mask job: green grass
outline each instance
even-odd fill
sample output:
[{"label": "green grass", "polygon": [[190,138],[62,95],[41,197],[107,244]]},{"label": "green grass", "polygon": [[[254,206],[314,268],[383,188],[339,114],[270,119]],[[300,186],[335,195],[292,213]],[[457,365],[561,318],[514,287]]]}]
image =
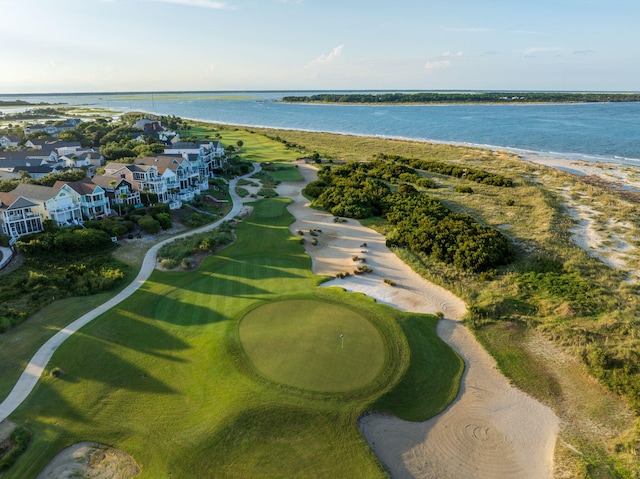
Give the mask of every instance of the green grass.
[{"label": "green grass", "polygon": [[[402,404],[387,403],[386,412],[399,414],[432,393],[439,397],[431,400],[444,406],[455,393],[461,368],[458,357],[447,348],[454,373],[446,377],[410,363],[415,358],[425,357],[433,343],[406,339],[401,322],[406,315],[358,294],[349,294],[337,288],[318,288],[323,279],[310,273],[310,259],[288,227],[293,219],[286,210],[287,199],[257,201],[253,215],[237,226],[237,243],[206,259],[197,272],[155,272],[137,293],[70,338],[54,355],[48,368],[58,367],[64,372],[58,379],[46,373],[26,402],[10,417],[33,431],[33,442],[3,478],[33,478],[56,453],[72,443],[89,440],[106,443],[130,453],[142,468],[139,478],[180,477],[386,477],[357,428],[357,418],[398,385],[403,385],[402,397],[412,396]],[[241,346],[241,320],[250,312],[273,303],[278,310],[292,300],[321,305],[318,314],[346,310],[354,323],[345,325],[345,351],[353,334],[366,334],[383,342],[382,365],[372,367],[379,373],[370,380],[364,367],[357,377],[367,377],[358,388],[332,392],[313,384],[308,390],[258,375]],[[432,317],[414,315],[416,323],[433,321]],[[410,371],[413,388],[402,378]]]},{"label": "green grass", "polygon": [[291,300],[269,303],[254,309],[241,320],[239,333],[242,346],[250,362],[262,374],[273,381],[304,389],[320,391],[344,391],[361,388],[376,378],[382,370],[385,357],[385,347],[379,332],[367,319],[351,310],[332,304],[306,300]]},{"label": "green grass", "polygon": [[192,128],[187,131],[180,131],[180,135],[183,137],[195,136],[199,139],[209,139],[214,140],[217,132],[221,137],[219,140],[223,146],[236,146],[239,140],[243,142],[242,148],[237,153],[243,160],[255,162],[294,161],[302,155],[295,151],[285,149],[282,144],[263,135],[258,133],[254,133],[242,128],[222,125],[214,125],[198,122],[192,122]]}]

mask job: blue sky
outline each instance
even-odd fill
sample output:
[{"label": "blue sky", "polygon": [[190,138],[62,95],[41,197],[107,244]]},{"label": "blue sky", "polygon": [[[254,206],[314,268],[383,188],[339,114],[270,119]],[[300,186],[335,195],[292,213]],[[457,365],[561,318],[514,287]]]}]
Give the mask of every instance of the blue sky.
[{"label": "blue sky", "polygon": [[640,90],[640,2],[636,0],[489,0],[397,0],[393,1],[331,0],[0,0],[0,93],[193,90],[455,89],[526,90]]}]

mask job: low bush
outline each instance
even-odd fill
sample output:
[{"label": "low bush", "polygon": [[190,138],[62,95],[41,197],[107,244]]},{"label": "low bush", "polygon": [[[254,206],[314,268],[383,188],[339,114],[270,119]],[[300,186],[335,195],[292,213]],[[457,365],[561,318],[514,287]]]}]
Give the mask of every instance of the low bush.
[{"label": "low bush", "polygon": [[0,460],[0,472],[1,472],[9,468],[26,449],[31,439],[31,435],[30,431],[23,427],[18,427],[10,434],[10,450]]}]

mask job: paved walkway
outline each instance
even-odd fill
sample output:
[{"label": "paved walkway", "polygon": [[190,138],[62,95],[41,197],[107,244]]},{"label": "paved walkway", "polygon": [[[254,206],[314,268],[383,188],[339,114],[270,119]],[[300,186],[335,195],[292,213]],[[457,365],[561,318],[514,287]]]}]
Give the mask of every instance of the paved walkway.
[{"label": "paved walkway", "polygon": [[1,250],[2,254],[0,257],[0,269],[1,269],[10,261],[13,256],[13,252],[10,248],[2,247],[0,245],[0,252]]},{"label": "paved walkway", "polygon": [[[62,329],[47,341],[36,353],[32,358],[9,395],[0,405],[0,423],[4,420],[20,406],[34,388],[52,356],[57,349],[66,339],[97,317],[112,308],[135,292],[147,279],[155,268],[157,251],[165,244],[175,240],[218,227],[221,223],[238,215],[242,211],[243,205],[242,200],[235,191],[237,179],[229,181],[229,189],[233,204],[231,211],[223,218],[209,225],[165,240],[151,247],[146,254],[141,268],[135,280],[117,295],[100,306],[89,312]],[[254,171],[244,176],[249,176],[260,170],[260,166],[254,163]]]}]

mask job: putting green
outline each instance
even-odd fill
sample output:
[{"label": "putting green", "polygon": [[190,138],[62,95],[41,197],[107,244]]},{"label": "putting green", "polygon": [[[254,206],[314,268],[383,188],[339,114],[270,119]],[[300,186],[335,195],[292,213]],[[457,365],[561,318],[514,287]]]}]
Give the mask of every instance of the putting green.
[{"label": "putting green", "polygon": [[273,381],[308,390],[331,392],[342,392],[357,389],[373,381],[382,371],[386,354],[384,342],[379,332],[366,318],[351,310],[334,304],[311,300],[288,300],[265,304],[251,311],[240,321],[239,332],[240,342],[250,362],[259,373]]}]

